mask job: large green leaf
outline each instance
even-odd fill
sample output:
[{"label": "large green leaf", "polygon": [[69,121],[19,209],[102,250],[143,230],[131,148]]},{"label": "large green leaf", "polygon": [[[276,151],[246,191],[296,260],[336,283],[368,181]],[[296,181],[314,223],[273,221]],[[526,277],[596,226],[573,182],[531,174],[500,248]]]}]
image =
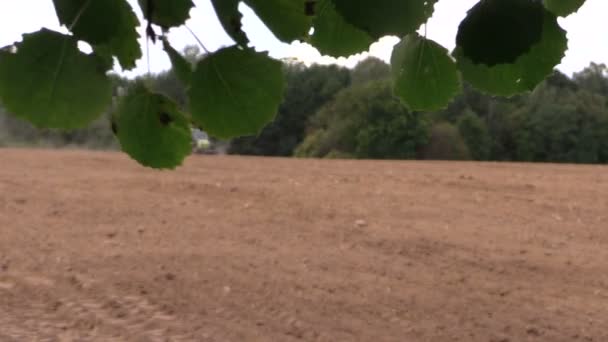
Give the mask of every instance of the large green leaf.
[{"label": "large green leaf", "polygon": [[516,59],[514,63],[508,63],[491,66],[476,63],[463,54],[462,47],[457,47],[453,53],[457,60],[458,66],[464,78],[477,88],[495,95],[509,96],[527,91],[532,90],[553,71],[554,67],[559,64],[564,55],[567,48],[567,40],[565,31],[557,24],[557,19],[552,13],[545,11],[543,18],[542,36],[539,42],[531,47],[528,52]]},{"label": "large green leaf", "polygon": [[289,43],[296,40],[305,40],[311,27],[313,13],[307,13],[307,2],[310,0],[243,0],[247,5],[252,8],[257,15],[275,35],[279,40]]},{"label": "large green leaf", "polygon": [[316,15],[313,21],[314,32],[309,41],[315,47],[323,54],[335,57],[348,56],[367,50],[374,41],[368,33],[353,26],[345,21],[342,17],[335,9],[331,0],[321,0],[317,5]]},{"label": "large green leaf", "polygon": [[16,54],[6,51],[0,52],[0,97],[5,107],[13,114],[29,121],[39,127],[69,129],[83,127],[99,116],[111,102],[111,83],[95,56],[82,53],[77,46],[77,41],[72,37],[51,30],[43,29],[39,32],[24,35],[21,43],[17,44]]},{"label": "large green leaf", "polygon": [[375,39],[388,35],[394,35],[402,37],[417,30],[420,26],[428,20],[433,12],[435,3],[439,0],[333,0],[337,10],[346,21],[367,32]]},{"label": "large green leaf", "polygon": [[153,23],[158,25],[165,29],[181,26],[190,18],[190,12],[194,5],[193,0],[138,0],[140,6],[145,18]]},{"label": "large green leaf", "polygon": [[276,114],[283,95],[284,81],[280,62],[270,58],[264,53],[258,53],[250,49],[244,49],[234,46],[222,49],[200,61],[196,68],[189,93],[190,103],[193,121],[209,134],[222,138],[227,138],[258,133]]},{"label": "large green leaf", "polygon": [[116,56],[124,69],[131,69],[135,67],[135,62],[143,55],[138,41],[139,36],[137,32],[139,21],[127,1],[123,0],[53,0],[60,23],[70,28],[76,38],[90,43],[100,55],[111,56]]},{"label": "large green leaf", "polygon": [[169,57],[172,64],[172,70],[180,81],[187,87],[190,87],[193,72],[191,64],[177,51],[170,45],[167,39],[163,39],[163,46],[165,51]]},{"label": "large green leaf", "polygon": [[460,91],[460,77],[455,62],[451,57],[446,49],[435,42],[422,37],[415,32],[405,37],[400,43],[395,46],[391,59],[391,64],[394,80],[394,91],[411,110],[422,111],[432,111],[445,108],[453,97]]},{"label": "large green leaf", "polygon": [[192,144],[190,127],[187,121],[177,108],[175,103],[163,95],[151,93],[143,85],[138,84],[128,95],[121,100],[114,118],[113,127],[120,142],[122,149],[134,159],[145,166],[162,169],[172,169],[182,164],[185,157],[191,153]]},{"label": "large green leaf", "polygon": [[540,41],[543,31],[543,19],[546,11],[540,2],[528,0],[483,0],[469,10],[466,17],[459,26],[456,41],[465,56],[475,63],[481,63],[490,66],[506,63],[511,63],[530,50],[532,46]]},{"label": "large green leaf", "polygon": [[564,17],[569,15],[577,11],[584,4],[585,0],[543,0],[545,7],[551,11],[558,16]]},{"label": "large green leaf", "polygon": [[240,0],[211,0],[218,18],[228,35],[238,44],[246,47],[249,41],[245,33],[242,29],[242,14],[239,12],[238,7]]}]

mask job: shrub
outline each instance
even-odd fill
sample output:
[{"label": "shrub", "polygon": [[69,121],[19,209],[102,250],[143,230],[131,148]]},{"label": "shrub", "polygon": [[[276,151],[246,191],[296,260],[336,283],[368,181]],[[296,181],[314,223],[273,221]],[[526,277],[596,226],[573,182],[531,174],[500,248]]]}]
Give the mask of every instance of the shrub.
[{"label": "shrub", "polygon": [[470,152],[464,140],[455,126],[447,122],[440,122],[433,125],[430,131],[430,135],[429,144],[424,149],[423,155],[424,159],[433,160],[469,160],[471,156]]}]

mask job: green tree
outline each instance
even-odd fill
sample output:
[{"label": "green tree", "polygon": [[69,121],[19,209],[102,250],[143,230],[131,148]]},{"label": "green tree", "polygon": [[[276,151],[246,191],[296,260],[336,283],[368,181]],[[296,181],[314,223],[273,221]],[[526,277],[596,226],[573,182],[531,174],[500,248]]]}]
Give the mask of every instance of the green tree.
[{"label": "green tree", "polygon": [[573,79],[574,83],[575,83],[582,88],[594,93],[600,94],[608,97],[608,69],[605,64],[601,64],[591,63],[589,66],[580,72],[574,74]]},{"label": "green tree", "polygon": [[308,67],[300,63],[286,63],[284,67],[287,86],[283,102],[280,106],[276,119],[265,127],[258,135],[237,138],[231,141],[228,153],[248,155],[291,156],[295,148],[301,143],[305,136],[307,123],[309,119],[319,108],[332,99],[342,89],[350,84],[350,75],[348,70],[334,65],[330,66],[315,65]]},{"label": "green tree", "polygon": [[429,160],[469,160],[471,155],[469,150],[457,127],[450,123],[446,122],[437,122],[431,127],[429,140],[422,153],[422,158]]},{"label": "green tree", "polygon": [[390,79],[391,75],[391,71],[389,65],[383,61],[377,58],[373,57],[368,57],[362,61],[357,64],[353,69],[351,74],[352,82],[353,84],[366,83],[372,81],[381,80],[385,80]]},{"label": "green tree", "polygon": [[426,143],[427,135],[427,124],[423,116],[409,112],[391,92],[391,86],[389,81],[376,81],[363,84],[356,84],[340,92],[335,99],[324,106],[311,119],[311,132],[296,151],[296,156],[307,157],[325,157],[330,154],[343,154],[350,155],[360,158],[388,158],[413,159],[419,156],[420,148]]},{"label": "green tree", "polygon": [[466,144],[471,156],[475,160],[485,160],[489,159],[491,151],[491,139],[485,122],[476,114],[468,109],[459,119],[457,125],[459,131]]},{"label": "green tree", "polygon": [[549,86],[543,86],[532,95],[529,102],[512,114],[518,120],[518,125],[513,129],[516,142],[516,159],[528,161],[590,163],[606,163],[608,133],[608,111],[606,98],[601,95],[592,93],[584,89],[573,92]]}]

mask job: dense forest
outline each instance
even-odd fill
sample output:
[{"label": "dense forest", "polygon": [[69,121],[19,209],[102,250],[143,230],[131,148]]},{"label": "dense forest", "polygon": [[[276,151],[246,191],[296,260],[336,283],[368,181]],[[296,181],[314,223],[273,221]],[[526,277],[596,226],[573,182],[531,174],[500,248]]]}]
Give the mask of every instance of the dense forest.
[{"label": "dense forest", "polygon": [[[238,138],[228,142],[214,142],[228,144],[228,154],[330,158],[418,159],[517,161],[590,163],[608,163],[608,68],[604,65],[593,64],[571,77],[557,71],[531,93],[510,98],[493,97],[482,93],[465,84],[464,91],[444,110],[436,112],[411,112],[391,94],[390,67],[380,59],[368,58],[352,69],[335,66],[305,65],[289,60],[284,61],[287,84],[284,100],[274,121],[256,136]],[[118,145],[111,130],[111,107],[105,116],[87,128],[70,132],[39,130],[27,123],[6,114],[0,106],[0,146],[77,147],[100,149],[117,149]],[[186,91],[172,71],[132,80],[113,75],[116,100],[137,82],[143,82],[153,89],[172,97],[187,111]],[[198,51],[187,51],[193,62]]]}]

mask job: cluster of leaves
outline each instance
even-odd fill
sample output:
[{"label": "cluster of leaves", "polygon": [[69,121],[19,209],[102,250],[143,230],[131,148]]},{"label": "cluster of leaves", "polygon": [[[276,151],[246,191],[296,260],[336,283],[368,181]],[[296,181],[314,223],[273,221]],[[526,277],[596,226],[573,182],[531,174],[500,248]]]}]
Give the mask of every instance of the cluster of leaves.
[{"label": "cluster of leaves", "polygon": [[[495,94],[509,96],[532,89],[547,76],[560,61],[567,47],[566,32],[557,24],[557,16],[566,16],[578,9],[585,0],[481,0],[471,9],[459,28],[456,48],[451,54],[439,44],[417,34],[416,30],[431,17],[436,0],[211,0],[218,17],[235,44],[208,55],[193,66],[171,46],[165,35],[171,28],[184,25],[194,4],[191,0],[138,0],[147,23],[146,34],[151,41],[161,40],[177,75],[188,91],[188,111],[183,111],[170,99],[143,86],[135,87],[121,100],[112,125],[124,151],[144,165],[159,168],[172,168],[180,164],[190,150],[189,127],[196,126],[219,138],[257,133],[275,116],[284,92],[284,80],[281,63],[252,48],[241,26],[240,2],[249,5],[277,38],[285,42],[307,41],[326,55],[345,56],[365,51],[373,41],[388,34],[403,38],[395,48],[391,61],[394,93],[412,110],[435,110],[445,107],[460,90],[462,78],[479,89]],[[40,127],[72,129],[84,126],[99,117],[111,103],[112,93],[108,72],[116,59],[123,69],[133,68],[142,54],[138,41],[139,22],[127,0],[53,0],[59,22],[67,27],[69,35],[46,29],[24,35],[23,40],[0,51],[0,99],[8,111]],[[86,55],[77,48],[80,41],[88,43],[94,52]]]}]

